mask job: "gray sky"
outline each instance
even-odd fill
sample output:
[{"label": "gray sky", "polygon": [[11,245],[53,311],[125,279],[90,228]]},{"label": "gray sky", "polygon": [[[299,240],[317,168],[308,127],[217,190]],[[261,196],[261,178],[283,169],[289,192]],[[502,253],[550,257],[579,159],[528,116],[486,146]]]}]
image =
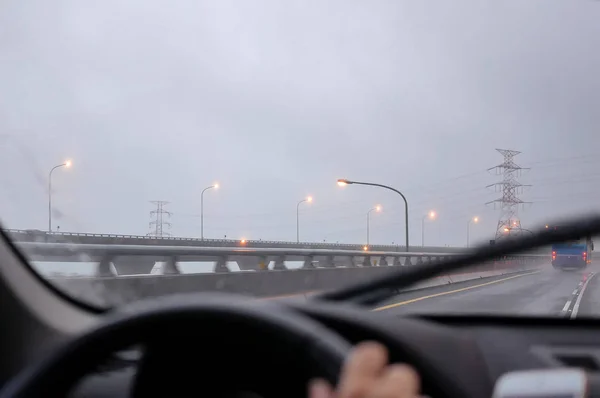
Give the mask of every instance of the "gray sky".
[{"label": "gray sky", "polygon": [[580,0],[454,1],[172,1],[141,0],[92,2],[31,0],[4,2],[0,22],[0,184],[0,218],[7,228],[47,228],[47,174],[52,166],[72,158],[74,167],[54,172],[56,221],[62,231],[147,234],[151,200],[169,200],[173,236],[200,236],[200,190],[218,180],[222,189],[205,193],[205,237],[295,240],[295,204],[309,193],[315,202],[301,208],[301,238],[312,241],[365,242],[366,211],[381,203],[384,212],[372,216],[371,243],[403,242],[403,204],[397,196],[384,190],[359,186],[337,187],[335,180],[341,177],[389,184],[405,192],[410,204],[411,242],[421,244],[421,217],[431,208],[439,212],[439,219],[426,225],[426,245],[465,245],[467,220],[476,214],[483,221],[471,230],[473,239],[486,239],[494,233],[500,210],[483,204],[500,196],[484,186],[501,180],[484,170],[503,161],[494,148],[520,149],[519,164],[533,167],[521,180],[534,185],[521,198],[535,202],[520,212],[523,227],[532,227],[553,217],[599,208],[600,96],[600,3]]}]

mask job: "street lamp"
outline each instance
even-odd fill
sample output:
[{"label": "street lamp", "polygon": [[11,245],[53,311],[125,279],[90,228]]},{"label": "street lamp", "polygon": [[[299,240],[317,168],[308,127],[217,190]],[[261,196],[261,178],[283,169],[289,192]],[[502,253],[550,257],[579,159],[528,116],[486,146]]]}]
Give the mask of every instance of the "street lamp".
[{"label": "street lamp", "polygon": [[381,207],[382,206],[378,205],[373,208],[370,209],[367,213],[367,239],[366,241],[368,247],[369,243],[369,239],[370,221],[370,213],[373,211],[379,212],[381,211]]},{"label": "street lamp", "polygon": [[361,182],[353,181],[345,179],[338,179],[336,183],[340,186],[344,186],[352,184],[361,185],[372,186],[384,188],[393,191],[401,196],[404,201],[405,205],[405,237],[406,251],[409,252],[409,235],[408,212],[408,205],[406,197],[399,191],[391,187],[385,185],[373,183],[365,182]]},{"label": "street lamp", "polygon": [[55,166],[49,171],[48,188],[48,232],[52,232],[52,174],[55,169],[63,167],[67,167],[67,168],[71,167],[72,163],[69,159],[63,163]]},{"label": "street lamp", "polygon": [[469,246],[469,241],[470,229],[470,225],[473,221],[473,223],[478,223],[479,219],[478,217],[473,217],[473,218],[468,220],[467,227],[467,249]]},{"label": "street lamp", "polygon": [[430,211],[429,213],[422,217],[422,247],[424,247],[424,236],[425,220],[428,218],[432,220],[435,219],[436,215],[437,214],[433,211]]},{"label": "street lamp", "polygon": [[201,240],[204,240],[203,229],[203,223],[204,211],[203,198],[205,191],[209,190],[210,189],[218,189],[220,184],[216,183],[203,189],[201,193]]},{"label": "street lamp", "polygon": [[299,243],[299,205],[305,202],[311,203],[313,199],[312,196],[308,196],[308,197],[298,202],[297,207],[297,243]]}]

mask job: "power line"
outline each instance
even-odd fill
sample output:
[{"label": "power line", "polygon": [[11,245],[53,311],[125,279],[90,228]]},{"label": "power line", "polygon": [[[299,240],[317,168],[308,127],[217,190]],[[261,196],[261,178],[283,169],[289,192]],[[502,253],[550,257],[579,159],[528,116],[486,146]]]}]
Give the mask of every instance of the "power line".
[{"label": "power line", "polygon": [[502,192],[502,197],[493,201],[487,202],[486,204],[500,204],[501,212],[495,236],[496,240],[510,236],[513,231],[516,231],[519,236],[523,231],[518,215],[518,207],[526,202],[519,199],[518,194],[522,192],[522,188],[526,186],[518,182],[517,179],[524,168],[517,165],[514,161],[514,157],[520,153],[519,151],[500,149],[495,149],[504,156],[504,162],[487,170],[495,170],[497,175],[503,175],[502,182],[489,185],[487,187],[494,187]]},{"label": "power line", "polygon": [[[479,188],[471,188],[463,189],[460,184],[465,182],[469,183],[473,183],[473,177],[489,173],[489,170],[480,170],[475,172],[469,173],[427,184],[427,188],[421,188],[414,190],[414,184],[405,188],[405,191],[411,193],[411,197],[421,199],[417,202],[413,199],[411,203],[424,203],[430,202],[436,204],[446,200],[451,197],[457,198],[454,200],[462,200],[461,194],[481,191],[482,197],[485,193],[483,187]],[[529,166],[535,165],[536,170],[554,167],[559,167],[566,163],[570,165],[581,163],[600,163],[600,159],[595,155],[580,155],[576,156],[557,158],[550,158],[545,160],[533,162],[526,164]],[[247,212],[235,214],[229,212],[222,214],[205,215],[204,218],[233,219],[250,219],[256,217],[280,217],[287,214],[287,210],[282,210],[278,211],[269,211],[257,213],[247,213]],[[333,209],[338,211],[356,204],[365,202],[365,199],[353,199],[349,200],[344,200],[329,204],[314,204],[311,209],[312,214],[329,212]],[[536,186],[545,185],[549,184],[538,184],[538,180],[540,182],[551,181],[551,184],[558,182],[555,178],[560,177],[555,175],[549,179],[545,178],[541,179],[537,178],[533,180]],[[186,218],[199,218],[201,214],[189,214],[176,212],[175,216]],[[455,193],[444,187],[444,185],[451,184],[451,188],[456,189]],[[569,176],[565,182],[580,182],[574,180]],[[446,193],[445,195],[439,195],[440,190]],[[385,214],[391,214],[388,209]],[[594,175],[587,174],[586,178]],[[399,213],[404,210],[398,210]],[[462,182],[458,181],[466,180]]]},{"label": "power line", "polygon": [[[438,206],[446,207],[454,212],[467,212],[469,216],[473,213],[475,207],[480,210],[476,204],[486,200],[488,196],[493,194],[493,192],[485,191],[485,187],[480,187],[440,196],[436,202]],[[556,185],[563,182],[576,183],[585,183],[600,178],[600,173],[595,173],[586,177],[578,178],[571,178],[563,180],[549,179],[534,179],[533,182],[538,186]],[[248,220],[246,228],[261,230],[265,230],[275,228],[285,228],[295,225],[287,222],[282,222],[278,219],[274,221],[262,220],[258,221]],[[345,213],[342,215],[330,216],[313,220],[312,223],[324,226],[331,222],[338,222],[362,218],[362,212],[353,210],[352,213]],[[221,220],[220,226],[215,228],[226,230],[236,229],[238,226],[236,222],[231,220],[231,218],[239,218],[234,216],[230,217],[215,214],[212,218]],[[422,201],[416,200],[413,205],[413,210],[426,210],[430,208],[431,201]],[[395,215],[400,214],[400,210],[389,210],[385,212],[386,219]],[[380,221],[381,225],[399,225],[402,223]],[[265,215],[273,216],[277,216],[279,213],[265,213]],[[410,218],[415,220],[419,220],[421,216]],[[453,219],[457,217],[448,218],[446,214],[443,219]],[[538,201],[548,201],[545,197]],[[436,210],[441,210],[441,207],[436,207]],[[229,220],[223,224],[223,219]],[[256,216],[255,213],[249,216]],[[176,215],[181,216],[178,212]],[[466,211],[470,208],[470,212]]]},{"label": "power line", "polygon": [[[465,212],[470,209],[467,215],[474,214],[475,207],[480,210],[476,203],[486,202],[493,193],[483,187],[477,188],[465,189],[459,180],[479,175],[479,171],[449,179],[445,181],[432,184],[432,186],[446,184],[453,184],[447,188],[442,190],[443,194],[427,195],[414,195],[417,200],[413,200],[413,209],[426,210],[432,206],[441,211],[441,206],[446,207],[448,215],[451,208],[452,213]],[[220,220],[217,230],[228,231],[239,229],[242,223],[245,231],[266,230],[277,228],[287,228],[292,224],[280,221],[280,216],[287,212],[284,210],[258,213],[230,214],[216,214],[206,217]],[[362,213],[350,208],[349,204],[360,202],[353,199],[353,201],[344,201],[334,204],[318,205],[311,209],[311,213],[329,213],[323,217],[312,221],[313,224],[326,226],[330,222],[341,222],[360,218]],[[573,176],[557,180],[555,172],[552,177],[536,177],[527,182],[532,182],[537,186],[557,185],[557,183],[583,183],[598,179],[600,173],[581,175],[571,173]],[[528,166],[534,165],[537,170],[555,166],[551,163],[588,164],[596,162],[600,159],[592,159],[592,155],[587,156],[574,156],[528,163]],[[187,214],[177,213],[173,215],[183,218],[184,224],[188,221],[184,218],[200,217],[198,214]],[[386,216],[392,216],[399,214],[400,210],[390,206],[386,211]],[[346,207],[351,211],[336,216],[329,210],[335,206],[338,213]],[[389,226],[399,224],[382,220],[380,226]],[[444,216],[445,219],[453,219],[461,217],[453,217]],[[252,219],[256,217],[261,217],[256,221]],[[265,220],[270,217],[276,220]],[[472,178],[468,183],[473,183]]]},{"label": "power line", "polygon": [[150,231],[147,236],[161,237],[166,236],[170,236],[170,233],[164,232],[164,227],[170,228],[172,223],[165,221],[165,217],[170,218],[172,213],[164,210],[164,206],[170,202],[164,201],[152,201],[150,202],[156,205],[156,210],[150,211],[150,217],[154,219],[149,223]]}]

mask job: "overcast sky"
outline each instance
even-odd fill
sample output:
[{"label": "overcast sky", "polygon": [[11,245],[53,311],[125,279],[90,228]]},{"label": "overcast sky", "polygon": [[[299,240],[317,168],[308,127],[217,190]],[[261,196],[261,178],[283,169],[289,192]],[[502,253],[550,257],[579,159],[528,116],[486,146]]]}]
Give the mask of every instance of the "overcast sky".
[{"label": "overcast sky", "polygon": [[134,0],[124,1],[8,0],[0,16],[0,218],[6,228],[47,229],[48,171],[69,158],[74,166],[53,173],[54,226],[64,231],[146,235],[154,200],[170,201],[166,208],[172,212],[170,233],[176,236],[200,236],[200,191],[217,180],[222,187],[205,193],[205,237],[296,240],[296,202],[311,194],[315,202],[301,205],[300,228],[301,240],[364,243],[367,210],[379,203],[384,212],[371,215],[371,243],[404,242],[403,202],[397,195],[381,189],[357,186],[337,187],[335,180],[342,177],[391,185],[404,192],[409,200],[411,243],[421,244],[421,217],[433,208],[439,219],[426,223],[425,244],[465,246],[467,219],[478,215],[482,222],[470,229],[473,240],[488,239],[495,231],[500,209],[484,204],[501,196],[486,186],[502,179],[485,170],[503,161],[496,147],[523,151],[515,160],[529,170],[520,180],[529,187],[520,198],[533,203],[519,210],[523,227],[531,228],[553,217],[598,209],[600,192],[600,2],[578,0],[316,1],[178,1]]}]

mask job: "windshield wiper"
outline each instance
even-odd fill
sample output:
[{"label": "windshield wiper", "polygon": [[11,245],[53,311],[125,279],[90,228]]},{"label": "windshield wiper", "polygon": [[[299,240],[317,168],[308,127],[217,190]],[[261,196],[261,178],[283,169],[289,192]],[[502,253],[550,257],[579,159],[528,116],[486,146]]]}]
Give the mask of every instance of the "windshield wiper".
[{"label": "windshield wiper", "polygon": [[376,278],[370,281],[313,296],[314,300],[345,301],[361,305],[374,305],[397,294],[400,289],[408,287],[419,281],[440,275],[445,272],[479,264],[491,258],[524,252],[539,247],[600,234],[600,215],[589,215],[584,218],[580,218],[561,223],[565,227],[554,231],[543,229],[536,233],[517,240],[509,240],[488,246],[481,246],[468,254],[451,257],[449,260],[418,266],[405,267],[391,275]]}]

